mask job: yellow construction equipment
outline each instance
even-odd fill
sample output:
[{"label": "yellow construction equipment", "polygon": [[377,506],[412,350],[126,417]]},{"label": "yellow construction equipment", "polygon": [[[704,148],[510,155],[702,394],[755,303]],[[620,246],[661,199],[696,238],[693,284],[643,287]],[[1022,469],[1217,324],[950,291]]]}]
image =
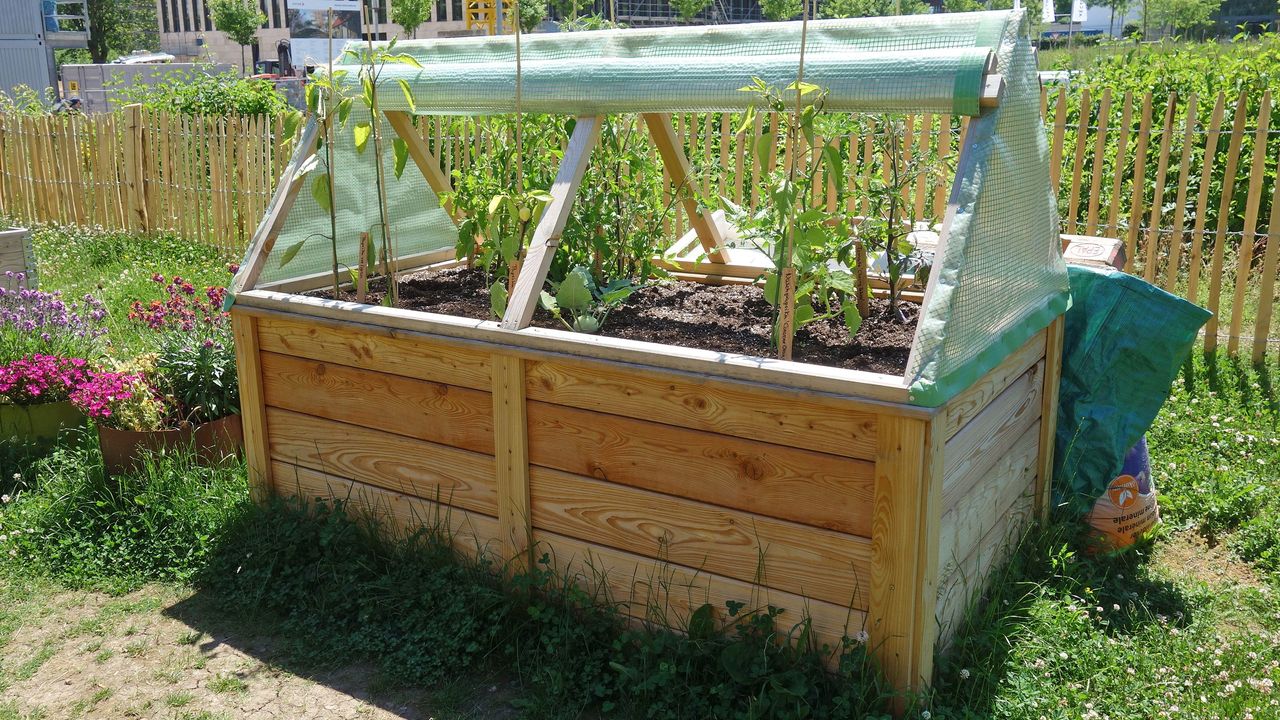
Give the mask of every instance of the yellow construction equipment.
[{"label": "yellow construction equipment", "polygon": [[[469,30],[478,28],[483,29],[490,35],[496,34],[497,17],[496,8],[496,0],[467,0],[465,12],[466,28]],[[514,26],[514,12],[512,0],[503,0],[504,33],[512,33]]]}]

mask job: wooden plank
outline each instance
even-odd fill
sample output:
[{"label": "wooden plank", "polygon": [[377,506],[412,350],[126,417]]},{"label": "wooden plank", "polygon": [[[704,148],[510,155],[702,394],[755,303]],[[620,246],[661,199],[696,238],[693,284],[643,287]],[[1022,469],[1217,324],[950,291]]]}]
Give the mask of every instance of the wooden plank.
[{"label": "wooden plank", "polygon": [[525,394],[525,361],[519,357],[497,354],[493,358],[493,373],[492,396],[495,437],[494,442],[499,528],[499,542],[502,549],[502,559],[521,566],[521,557],[529,552],[533,517],[530,501],[530,476]]},{"label": "wooden plank", "polygon": [[142,145],[142,106],[136,104],[125,107],[126,126],[124,136],[124,192],[128,210],[128,228],[146,231],[148,224],[142,185],[143,170],[142,161],[144,149]]},{"label": "wooden plank", "polygon": [[1146,240],[1146,259],[1143,270],[1143,278],[1150,283],[1155,283],[1157,278],[1158,255],[1160,232],[1160,221],[1164,211],[1164,195],[1174,118],[1177,96],[1176,92],[1171,92],[1167,102],[1162,128],[1160,144],[1158,149],[1157,172],[1153,188],[1153,198],[1150,210]]},{"label": "wooden plank", "polygon": [[1206,144],[1202,160],[1202,170],[1190,250],[1191,254],[1186,299],[1193,303],[1199,304],[1199,282],[1202,266],[1202,246],[1207,214],[1207,204],[1212,182],[1212,173],[1219,140],[1219,132],[1224,113],[1225,95],[1219,92],[1211,117],[1209,128],[1206,134]]},{"label": "wooden plank", "polygon": [[496,517],[499,508],[493,456],[276,408],[268,407],[265,415],[270,454],[275,460],[320,471],[406,495],[419,497]]},{"label": "wooden plank", "polygon": [[1126,234],[1126,272],[1131,272],[1136,254],[1136,243],[1142,214],[1142,207],[1144,196],[1148,146],[1150,137],[1150,130],[1152,115],[1152,95],[1149,91],[1144,94],[1132,180],[1130,206]]},{"label": "wooden plank", "polygon": [[1048,330],[1045,356],[1044,379],[1041,395],[1042,399],[1037,480],[1035,500],[1036,515],[1041,522],[1048,522],[1052,499],[1051,497],[1060,385],[1065,322],[1063,317],[1058,317]]},{"label": "wooden plank", "polygon": [[1061,175],[1064,139],[1065,134],[1067,106],[1066,100],[1067,92],[1065,87],[1059,91],[1057,98],[1051,152],[1050,168],[1051,180],[1055,198],[1059,197],[1061,190]]},{"label": "wooden plank", "polygon": [[355,326],[320,320],[307,321],[299,317],[266,316],[259,319],[258,335],[261,348],[266,351],[447,384],[488,391],[492,383],[491,354],[485,351],[442,342],[438,339],[401,331],[394,331],[368,326]]},{"label": "wooden plank", "polygon": [[309,469],[278,461],[273,463],[273,473],[278,479],[278,490],[282,495],[303,498],[309,501],[321,500],[330,503],[336,500],[343,501],[349,509],[376,521],[386,534],[405,536],[425,528],[449,538],[457,549],[472,558],[493,556],[498,529],[496,518],[423,499],[405,495]]},{"label": "wooden plank", "polygon": [[1237,181],[1237,169],[1245,127],[1248,94],[1243,90],[1238,98],[1223,177],[1227,179],[1222,184],[1209,278],[1209,295],[1206,308],[1212,313],[1206,324],[1204,332],[1204,353],[1209,354],[1216,350],[1219,321],[1220,296],[1223,278],[1223,266],[1231,206]]},{"label": "wooden plank", "polygon": [[579,579],[579,585],[600,591],[595,601],[618,607],[633,618],[681,628],[686,627],[691,614],[706,603],[713,606],[715,619],[722,624],[728,622],[726,607],[729,602],[744,602],[746,611],[763,610],[769,604],[784,610],[778,620],[778,629],[784,635],[807,617],[817,643],[839,650],[841,638],[855,635],[865,627],[866,615],[861,611],[728,578],[661,560],[588,543],[549,532],[535,530],[536,552],[546,552],[561,575]]},{"label": "wooden plank", "polygon": [[271,210],[264,216],[255,233],[244,264],[234,278],[229,289],[233,296],[253,287],[262,271],[273,248],[277,237],[307,175],[298,171],[316,153],[316,141],[321,135],[321,123],[317,122],[308,126],[299,140],[294,158],[281,176],[271,204]]},{"label": "wooden plank", "polygon": [[957,505],[983,477],[989,474],[990,467],[1007,453],[1011,445],[1026,429],[1040,418],[1042,409],[1045,370],[1043,361],[1038,363],[1002,393],[976,418],[946,443],[943,474],[943,509],[949,509]]},{"label": "wooden plank", "polygon": [[876,649],[885,677],[893,687],[903,689],[922,688],[930,679],[920,675],[922,665],[916,640],[922,629],[917,624],[921,615],[920,604],[926,600],[919,593],[921,538],[927,528],[920,525],[923,506],[926,502],[926,490],[923,486],[927,468],[928,425],[923,422],[885,414],[879,421],[879,446],[875,468],[874,495],[871,542],[872,564],[868,618],[869,644]]},{"label": "wooden plank", "polygon": [[543,468],[531,469],[533,524],[534,528],[714,573],[721,576],[865,610],[870,570],[870,539],[857,537]]},{"label": "wooden plank", "polygon": [[602,359],[723,378],[766,383],[780,387],[832,393],[876,405],[904,416],[930,418],[936,410],[907,405],[907,389],[900,377],[862,371],[738,355],[559,330],[530,327],[518,333],[503,332],[497,323],[417,311],[366,305],[252,289],[237,296],[236,306],[263,311],[287,313],[482,342],[499,346],[505,352],[552,353],[556,355]]},{"label": "wooden plank", "polygon": [[530,462],[540,466],[801,523],[862,536],[869,535],[873,472],[872,463],[782,446],[560,406],[532,400],[527,405]]},{"label": "wooden plank", "polygon": [[943,437],[948,440],[986,408],[988,404],[1041,359],[1045,357],[1047,331],[1041,331],[1001,363],[964,391],[957,395],[945,404],[936,422]]},{"label": "wooden plank", "polygon": [[[671,177],[675,193],[682,187],[695,188],[690,164],[672,128],[670,115],[666,113],[644,113],[642,116],[661,157],[664,166]],[[725,244],[717,228],[704,213],[696,197],[686,191],[683,195],[682,203],[692,228],[696,233],[710,259],[714,262],[724,262]]]},{"label": "wooden plank", "polygon": [[1001,74],[989,73],[984,77],[980,96],[979,97],[979,108],[988,109],[998,107],[1002,100],[1006,85],[1004,78]]},{"label": "wooden plank", "polygon": [[1228,354],[1235,355],[1239,349],[1246,295],[1250,279],[1253,255],[1253,246],[1257,237],[1257,221],[1263,196],[1263,184],[1266,173],[1267,142],[1269,135],[1271,111],[1271,90],[1265,90],[1261,99],[1255,134],[1242,238],[1239,244],[1231,320],[1228,341]]},{"label": "wooden plank", "polygon": [[1069,191],[1069,200],[1067,208],[1066,226],[1068,233],[1077,233],[1077,222],[1079,198],[1084,160],[1086,153],[1089,126],[1092,109],[1092,105],[1088,87],[1081,91],[1079,110],[1079,117],[1071,181]]},{"label": "wooden plank", "polygon": [[255,502],[263,502],[268,498],[273,487],[269,454],[263,386],[263,371],[261,365],[256,324],[257,320],[238,312],[233,312],[231,318],[237,361],[237,374],[247,471],[251,496]]},{"label": "wooden plank", "polygon": [[394,132],[406,143],[409,154],[432,190],[441,200],[442,206],[449,215],[456,218],[452,202],[448,197],[440,197],[452,193],[453,189],[449,177],[444,174],[439,160],[430,150],[425,141],[415,128],[409,115],[403,112],[386,112],[385,114]]},{"label": "wooden plank", "polygon": [[263,352],[261,358],[266,405],[488,454],[494,453],[492,411],[490,393],[321,362]]},{"label": "wooden plank", "polygon": [[676,426],[752,440],[764,437],[777,444],[860,459],[873,459],[876,446],[876,408],[811,394],[802,394],[684,374],[643,371],[600,362],[564,360],[530,361],[527,372],[527,395],[529,399],[644,420],[658,419]]},{"label": "wooden plank", "polygon": [[1197,112],[1197,96],[1193,93],[1188,96],[1178,171],[1178,182],[1175,203],[1169,256],[1163,289],[1171,293],[1176,292],[1180,275],[1181,255],[1185,222],[1187,191],[1191,174],[1191,152],[1195,142],[1195,133],[1198,121]]},{"label": "wooden plank", "polygon": [[1112,172],[1114,177],[1111,191],[1106,230],[1103,234],[1112,237],[1119,237],[1119,219],[1118,215],[1124,180],[1127,174],[1125,170],[1128,144],[1129,138],[1132,132],[1132,92],[1126,91],[1123,98],[1121,117],[1118,136],[1115,162]]},{"label": "wooden plank", "polygon": [[[1273,180],[1273,190],[1266,242],[1259,286],[1258,313],[1255,322],[1254,338],[1252,346],[1252,361],[1259,364],[1264,362],[1268,342],[1271,332],[1277,270],[1277,261],[1280,256],[1280,176]],[[1277,172],[1280,173],[1280,154],[1277,154]]]},{"label": "wooden plank", "polygon": [[599,139],[603,119],[599,116],[584,116],[578,118],[568,147],[563,156],[550,192],[552,199],[547,205],[535,229],[516,284],[511,290],[508,305],[501,324],[506,330],[518,330],[528,327],[569,214],[592,151]]}]

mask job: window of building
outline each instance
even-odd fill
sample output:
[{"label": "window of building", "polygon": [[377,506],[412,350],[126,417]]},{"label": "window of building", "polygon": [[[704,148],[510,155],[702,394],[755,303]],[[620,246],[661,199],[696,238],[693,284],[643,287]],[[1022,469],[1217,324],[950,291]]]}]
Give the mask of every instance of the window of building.
[{"label": "window of building", "polygon": [[465,19],[463,7],[463,0],[451,0],[452,8],[452,19],[456,21],[460,21]]},{"label": "window of building", "polygon": [[436,0],[435,7],[435,16],[434,20],[437,22],[443,22],[449,19],[448,12],[448,0]]}]

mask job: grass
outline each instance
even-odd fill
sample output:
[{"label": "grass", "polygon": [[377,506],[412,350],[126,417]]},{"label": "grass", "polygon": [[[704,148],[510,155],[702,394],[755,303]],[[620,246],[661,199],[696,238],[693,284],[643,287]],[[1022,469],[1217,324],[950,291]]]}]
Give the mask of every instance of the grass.
[{"label": "grass", "polygon": [[[789,629],[762,613],[748,617],[738,633],[714,634],[687,618],[687,637],[631,629],[598,604],[590,575],[580,588],[538,568],[511,581],[453,554],[439,532],[388,542],[370,536],[367,524],[333,508],[249,507],[243,468],[204,470],[180,455],[159,458],[139,477],[103,478],[93,436],[71,434],[53,451],[0,473],[0,491],[13,496],[0,515],[0,652],[19,628],[38,626],[46,611],[37,599],[58,585],[122,592],[145,582],[197,583],[206,601],[274,629],[283,637],[285,666],[298,672],[371,662],[380,668],[377,685],[436,688],[451,707],[470,707],[494,677],[510,678],[517,688],[505,701],[524,717],[573,717],[582,712],[655,717],[843,717],[872,711],[883,698],[856,648],[839,683],[816,670],[812,655],[774,643],[772,633]],[[1165,526],[1152,541],[1117,557],[1094,557],[1081,551],[1079,527],[1062,518],[1022,542],[938,664],[938,683],[914,711],[935,718],[1280,718],[1280,421],[1275,362],[1263,368],[1196,351],[1148,436]],[[131,300],[158,297],[149,273],[180,274],[201,285],[225,280],[222,259],[183,243],[45,230],[36,236],[45,286],[98,293],[109,303],[117,347],[130,348],[127,323],[117,322]],[[66,634],[101,639],[163,607],[152,598],[112,598]],[[8,651],[0,668],[0,690],[37,673],[48,644]],[[181,670],[158,669],[151,679],[169,688],[155,699],[177,717],[217,717],[188,709],[195,696],[171,687]],[[144,662],[151,646],[138,639],[112,651],[99,644],[84,651],[100,662]],[[249,691],[244,679],[223,671],[208,682],[209,690],[230,696]],[[0,704],[0,720],[40,716],[41,709]],[[160,643],[197,646],[204,634],[193,629]],[[190,671],[204,668],[204,657],[191,648]]]}]

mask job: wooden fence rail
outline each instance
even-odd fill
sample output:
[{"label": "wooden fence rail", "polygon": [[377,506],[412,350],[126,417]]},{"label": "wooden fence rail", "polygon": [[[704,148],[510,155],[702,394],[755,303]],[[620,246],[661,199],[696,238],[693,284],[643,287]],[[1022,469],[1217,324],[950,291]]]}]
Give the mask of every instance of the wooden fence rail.
[{"label": "wooden fence rail", "polygon": [[[1063,231],[1125,239],[1130,272],[1215,311],[1204,341],[1259,360],[1280,343],[1280,328],[1273,328],[1280,249],[1280,122],[1272,123],[1272,96],[1155,96],[1055,89],[1041,94],[1054,183],[1057,189]],[[197,118],[149,113],[132,106],[114,115],[21,117],[0,115],[0,213],[22,221],[73,223],[142,231],[168,230],[236,254],[242,251],[266,207],[291,145],[281,118]],[[716,114],[683,114],[673,120],[698,179],[695,190],[710,200],[723,196],[744,207],[758,207],[763,176],[786,164],[790,151],[780,140],[780,119],[762,114],[742,134],[735,134],[740,117]],[[815,145],[835,147],[844,161],[844,183],[826,177],[826,206],[864,211],[868,187],[883,176],[884,164],[876,142],[892,122],[906,152],[945,169],[954,159],[967,122],[959,117],[925,115],[894,118],[836,118]],[[449,173],[493,172],[495,158],[511,148],[511,124],[505,118],[425,118],[418,127]],[[951,173],[922,173],[904,195],[916,219],[938,221],[944,210]],[[678,202],[666,226],[674,237],[687,228]],[[762,160],[754,150],[762,135],[776,139]]]}]

